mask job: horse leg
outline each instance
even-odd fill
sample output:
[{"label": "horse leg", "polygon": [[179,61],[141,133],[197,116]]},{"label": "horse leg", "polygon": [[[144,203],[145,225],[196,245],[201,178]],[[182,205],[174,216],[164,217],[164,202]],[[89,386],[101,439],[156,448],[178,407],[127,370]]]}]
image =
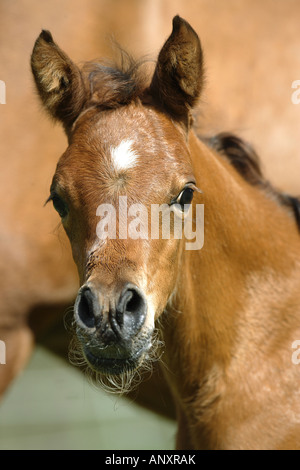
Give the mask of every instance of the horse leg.
[{"label": "horse leg", "polygon": [[34,340],[32,332],[27,325],[19,325],[21,326],[10,329],[0,329],[0,338],[3,342],[5,346],[5,355],[0,362],[0,397],[2,396],[12,381],[25,367],[31,355],[34,345]]},{"label": "horse leg", "polygon": [[0,398],[10,384],[26,366],[32,354],[36,341],[42,333],[48,329],[57,319],[59,314],[61,318],[61,310],[52,306],[47,309],[39,307],[33,308],[30,314],[18,312],[17,314],[9,309],[4,314],[0,315],[0,319],[2,319],[2,324],[0,328],[0,340],[5,347],[0,357]]}]

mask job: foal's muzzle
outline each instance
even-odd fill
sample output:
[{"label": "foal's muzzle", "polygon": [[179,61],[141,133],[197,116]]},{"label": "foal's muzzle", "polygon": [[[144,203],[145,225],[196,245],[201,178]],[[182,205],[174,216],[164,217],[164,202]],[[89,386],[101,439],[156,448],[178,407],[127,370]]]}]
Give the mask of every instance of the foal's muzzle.
[{"label": "foal's muzzle", "polygon": [[91,284],[83,286],[79,291],[74,307],[77,330],[77,334],[80,341],[84,355],[90,365],[99,372],[118,374],[126,370],[135,368],[144,352],[149,348],[149,337],[142,332],[147,313],[147,302],[145,296],[138,287],[128,282],[117,292],[111,292],[102,287],[97,289]]}]

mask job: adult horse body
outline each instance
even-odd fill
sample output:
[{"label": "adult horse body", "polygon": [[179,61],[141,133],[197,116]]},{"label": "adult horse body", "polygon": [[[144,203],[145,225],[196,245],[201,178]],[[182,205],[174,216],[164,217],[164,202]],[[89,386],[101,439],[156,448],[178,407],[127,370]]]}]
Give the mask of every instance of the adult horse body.
[{"label": "adult horse body", "polygon": [[[39,93],[47,111],[64,125],[69,141],[68,148],[59,161],[52,183],[50,197],[61,218],[71,244],[81,283],[75,306],[74,320],[78,342],[78,352],[95,376],[126,377],[147,362],[157,324],[165,344],[163,361],[167,366],[164,371],[176,404],[178,424],[177,448],[256,449],[299,448],[300,415],[298,370],[291,360],[292,342],[299,337],[300,289],[300,240],[297,222],[299,203],[295,198],[279,194],[263,179],[257,162],[247,152],[240,141],[229,136],[222,136],[212,140],[212,147],[197,138],[191,127],[191,111],[200,96],[203,82],[202,52],[199,38],[190,25],[179,17],[174,17],[173,32],[161,50],[151,82],[147,84],[141,76],[137,64],[129,60],[124,69],[101,64],[88,64],[80,70],[54,42],[50,33],[43,31],[37,40],[32,55],[32,68]],[[203,250],[185,250],[185,239],[173,237],[166,239],[111,237],[99,239],[97,235],[99,207],[107,203],[119,209],[120,196],[126,196],[128,201],[150,209],[153,204],[163,204],[185,215],[185,205],[192,211],[199,204],[205,205],[205,244]]]}]

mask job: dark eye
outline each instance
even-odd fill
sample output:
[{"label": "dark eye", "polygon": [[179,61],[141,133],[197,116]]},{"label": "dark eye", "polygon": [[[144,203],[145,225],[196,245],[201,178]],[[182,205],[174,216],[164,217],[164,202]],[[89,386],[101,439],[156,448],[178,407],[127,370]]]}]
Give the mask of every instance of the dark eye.
[{"label": "dark eye", "polygon": [[176,204],[180,206],[180,210],[183,212],[188,210],[189,207],[187,207],[191,204],[193,197],[194,190],[191,188],[188,187],[184,189],[177,198],[175,202]]},{"label": "dark eye", "polygon": [[65,218],[68,213],[68,208],[66,204],[61,198],[61,197],[56,194],[53,194],[51,197],[52,202],[55,209],[57,211],[61,218]]}]

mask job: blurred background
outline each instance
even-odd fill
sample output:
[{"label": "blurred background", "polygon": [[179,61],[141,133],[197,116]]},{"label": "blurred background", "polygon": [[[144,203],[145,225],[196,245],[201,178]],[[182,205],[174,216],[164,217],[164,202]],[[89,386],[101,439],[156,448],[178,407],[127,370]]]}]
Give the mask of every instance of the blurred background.
[{"label": "blurred background", "polygon": [[[292,104],[292,83],[300,78],[300,2],[296,0],[150,0],[0,0],[0,79],[6,83],[6,104],[0,104],[0,216],[0,340],[5,341],[7,348],[6,365],[0,364],[0,392],[4,393],[0,406],[0,449],[173,449],[176,427],[173,420],[148,411],[132,400],[117,399],[91,387],[80,372],[68,363],[67,355],[68,337],[63,324],[64,313],[74,300],[79,283],[67,241],[51,205],[44,207],[57,160],[66,147],[66,139],[61,128],[51,123],[41,110],[34,88],[29,63],[33,44],[42,29],[50,29],[57,44],[77,63],[99,57],[111,56],[111,36],[136,57],[145,56],[154,59],[171,31],[173,15],[179,14],[190,22],[200,37],[205,55],[206,85],[199,107],[197,127],[202,134],[212,135],[221,131],[235,132],[253,145],[261,158],[265,174],[278,188],[299,196],[300,154],[300,105]],[[169,406],[161,391],[156,388],[156,394],[161,396],[162,409]]]}]

